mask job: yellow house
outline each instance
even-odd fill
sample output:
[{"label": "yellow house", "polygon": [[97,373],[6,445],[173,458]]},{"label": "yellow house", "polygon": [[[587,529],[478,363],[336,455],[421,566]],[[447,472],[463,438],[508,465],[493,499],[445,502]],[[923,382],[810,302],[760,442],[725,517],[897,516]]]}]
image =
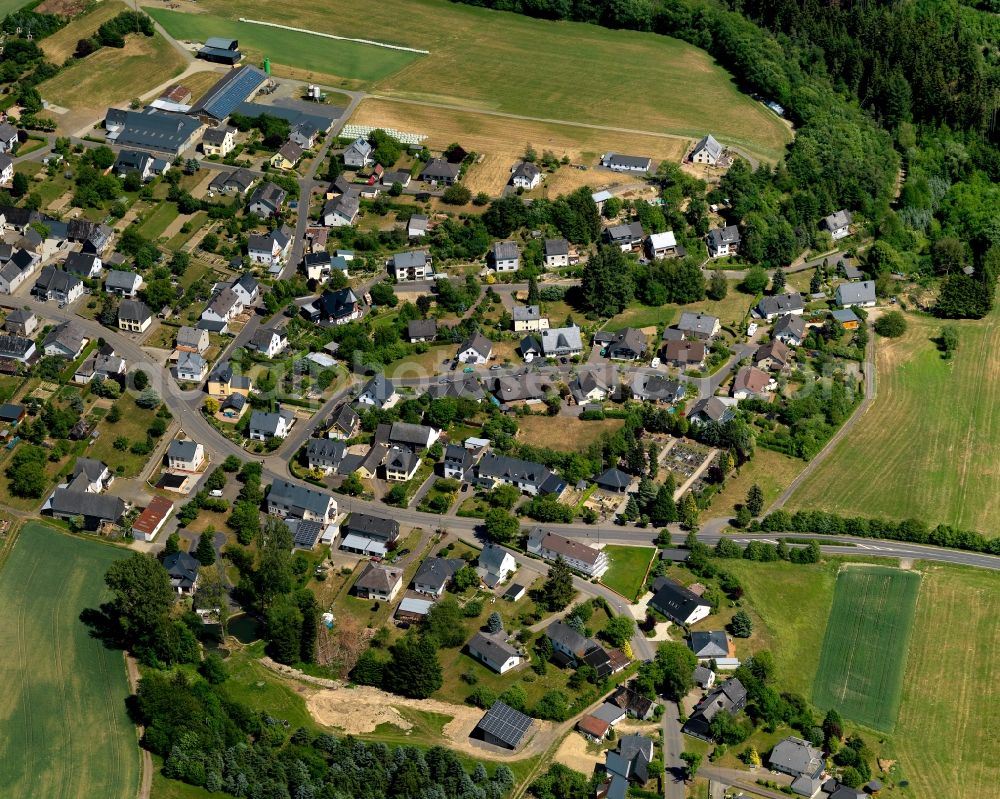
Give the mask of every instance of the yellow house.
[{"label": "yellow house", "polygon": [[208,392],[212,397],[226,398],[235,393],[248,396],[253,387],[251,379],[247,376],[239,374],[235,374],[230,364],[226,362],[216,367],[209,376],[207,387]]},{"label": "yellow house", "polygon": [[287,141],[270,160],[270,164],[273,168],[283,170],[292,170],[302,157],[303,151],[299,145],[292,141]]},{"label": "yellow house", "polygon": [[228,126],[223,126],[209,129],[204,133],[202,141],[202,147],[203,151],[206,156],[217,156],[223,158],[227,156],[235,147],[235,129]]}]

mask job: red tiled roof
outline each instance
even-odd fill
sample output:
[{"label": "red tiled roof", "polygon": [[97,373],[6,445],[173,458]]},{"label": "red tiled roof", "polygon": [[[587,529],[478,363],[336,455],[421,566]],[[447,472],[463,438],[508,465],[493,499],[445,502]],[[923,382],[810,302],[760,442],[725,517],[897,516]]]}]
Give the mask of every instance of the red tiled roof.
[{"label": "red tiled roof", "polygon": [[156,496],[152,499],[147,507],[142,512],[133,524],[133,530],[137,531],[146,535],[152,534],[161,522],[171,511],[173,507],[173,503],[165,498]]}]

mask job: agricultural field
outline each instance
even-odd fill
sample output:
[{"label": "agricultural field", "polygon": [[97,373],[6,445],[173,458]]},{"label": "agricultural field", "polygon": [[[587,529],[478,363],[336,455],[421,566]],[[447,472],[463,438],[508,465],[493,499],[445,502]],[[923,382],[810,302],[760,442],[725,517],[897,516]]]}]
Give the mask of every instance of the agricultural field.
[{"label": "agricultural field", "polygon": [[1000,738],[1000,719],[988,701],[984,702],[982,691],[1000,681],[1000,638],[997,634],[996,620],[1000,614],[1000,575],[984,570],[920,563],[923,572],[902,692],[902,704],[895,731],[898,753],[916,796],[984,796],[995,794],[1000,780],[1000,764],[995,757],[985,757]]},{"label": "agricultural field", "polygon": [[930,524],[946,523],[992,535],[1000,528],[1000,476],[995,455],[1000,442],[1000,425],[995,411],[1000,398],[1000,308],[981,321],[955,323],[960,335],[960,344],[952,360],[943,360],[932,339],[940,334],[940,323],[910,315],[908,333],[896,340],[879,339],[877,350],[878,397],[868,412],[792,495],[787,509],[818,509],[858,515],[924,519]]},{"label": "agricultural field", "polygon": [[[393,97],[528,116],[666,133],[694,139],[706,133],[708,124],[720,141],[742,146],[772,161],[780,157],[791,136],[789,128],[768,110],[739,92],[734,81],[703,51],[675,39],[575,23],[546,21],[436,0],[384,0],[359,15],[352,0],[336,0],[314,5],[247,0],[236,7],[224,0],[209,0],[185,6],[233,20],[242,17],[273,22],[349,37],[374,38],[431,51],[381,79],[361,78],[360,85],[373,92]],[[362,58],[381,64],[393,51],[368,47]],[[339,63],[334,74],[345,88],[359,88],[359,80],[343,73]],[[294,49],[273,45],[267,49],[273,61],[281,62]],[[337,42],[322,39],[316,48],[329,52]],[[189,22],[191,30],[203,38],[201,23]],[[264,29],[267,43],[275,42],[276,31]],[[580,98],[581,86],[589,89],[590,98]],[[240,25],[238,38],[244,42],[246,25]]]},{"label": "agricultural field", "polygon": [[643,547],[608,545],[604,549],[609,558],[610,565],[608,570],[601,579],[602,583],[631,601],[635,600],[644,584],[647,571],[656,553],[655,547]]},{"label": "agricultural field", "polygon": [[106,649],[77,618],[83,609],[96,607],[107,598],[102,579],[106,568],[125,553],[110,546],[67,536],[39,522],[28,522],[0,576],[0,600],[5,611],[0,621],[0,646],[7,656],[0,660],[0,679],[5,688],[0,697],[0,715],[5,721],[5,745],[0,777],[0,796],[128,799],[136,795],[140,768],[135,729],[126,714],[125,699],[129,692],[122,652]]},{"label": "agricultural field", "polygon": [[79,40],[93,36],[100,26],[120,13],[130,9],[127,5],[119,0],[112,0],[91,6],[84,14],[75,18],[57,32],[41,40],[39,45],[45,53],[47,60],[58,65],[62,64],[74,54]]},{"label": "agricultural field", "polygon": [[609,171],[593,169],[601,154],[611,149],[647,153],[656,160],[680,161],[688,144],[688,139],[606,131],[579,125],[501,118],[482,113],[369,97],[360,103],[349,121],[354,124],[375,125],[426,135],[427,147],[442,150],[457,140],[468,150],[477,152],[482,158],[469,172],[465,183],[473,193],[482,191],[498,195],[510,178],[510,167],[523,157],[526,145],[530,143],[539,153],[550,150],[558,157],[568,156],[572,163],[588,166],[586,171],[564,166],[546,177],[541,187],[531,192],[530,196],[555,196],[570,192],[585,185],[595,190],[635,181],[635,177],[621,176]]},{"label": "agricultural field", "polygon": [[838,574],[831,612],[827,626],[813,693],[813,703],[823,711],[833,706],[846,718],[878,730],[891,731],[895,724],[901,697],[903,676],[920,579],[918,574],[893,567],[847,567]]},{"label": "agricultural field", "polygon": [[741,467],[739,472],[730,476],[721,491],[712,499],[711,512],[713,516],[735,516],[738,505],[745,503],[748,491],[756,483],[762,488],[765,500],[765,508],[769,506],[802,470],[805,465],[804,461],[758,446],[752,459]]},{"label": "agricultural field", "polygon": [[[275,62],[292,67],[296,72],[289,77],[300,77],[300,73],[337,76],[355,82],[377,81],[402,69],[421,56],[417,53],[389,49],[353,42],[332,40],[324,37],[247,23],[207,13],[191,14],[154,7],[143,7],[176,40],[202,42],[211,35],[238,39],[248,62],[261,63],[265,54]],[[273,19],[283,24],[296,25],[285,19]],[[253,16],[266,21],[268,16]],[[238,16],[246,16],[241,9]],[[371,37],[371,29],[365,36]]]},{"label": "agricultural field", "polygon": [[60,106],[73,109],[75,118],[85,111],[92,117],[96,114],[103,114],[107,107],[142,95],[182,72],[184,67],[183,56],[160,35],[156,33],[153,37],[129,36],[123,49],[104,48],[72,65],[37,87],[45,99]]}]

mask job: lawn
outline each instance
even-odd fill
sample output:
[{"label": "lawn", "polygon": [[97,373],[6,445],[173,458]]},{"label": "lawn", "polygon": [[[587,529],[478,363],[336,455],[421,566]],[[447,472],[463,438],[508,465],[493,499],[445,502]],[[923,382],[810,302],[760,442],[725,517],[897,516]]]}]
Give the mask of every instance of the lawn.
[{"label": "lawn", "polygon": [[124,48],[105,48],[75,63],[38,87],[45,100],[76,110],[89,109],[104,111],[108,106],[140,96],[183,71],[183,56],[161,36],[157,34],[152,37],[129,35]]},{"label": "lawn", "polygon": [[177,205],[169,202],[161,202],[152,212],[147,215],[139,230],[144,237],[154,241],[159,238],[170,224],[178,215]]},{"label": "lawn", "polygon": [[113,425],[103,420],[97,426],[101,436],[83,453],[86,457],[101,460],[107,464],[112,472],[127,477],[133,477],[139,474],[151,455],[138,455],[131,452],[115,449],[114,442],[118,437],[125,436],[130,442],[145,441],[146,432],[155,416],[155,412],[140,408],[135,404],[133,396],[127,393],[116,401],[122,411],[120,420]]},{"label": "lawn", "polygon": [[983,701],[983,689],[1000,681],[1000,640],[995,622],[1000,615],[1000,574],[983,570],[921,563],[924,574],[918,599],[895,736],[899,758],[917,796],[995,796],[1000,779],[1000,762],[994,757],[984,757],[982,753],[995,750],[1000,734],[1000,719],[989,701]]},{"label": "lawn", "polygon": [[755,483],[759,485],[763,491],[765,499],[765,508],[770,505],[791,482],[804,466],[804,461],[758,446],[752,459],[741,467],[739,472],[729,477],[721,491],[712,499],[711,512],[713,516],[724,515],[735,516],[736,506],[745,502],[750,487]]},{"label": "lawn", "polygon": [[454,343],[431,345],[427,351],[422,353],[414,353],[392,363],[386,369],[387,376],[398,379],[411,378],[427,378],[445,371],[443,360],[454,358],[457,352],[457,347]]},{"label": "lawn", "polygon": [[28,522],[0,576],[0,602],[5,610],[0,619],[0,646],[5,655],[0,661],[0,678],[5,689],[0,694],[0,715],[4,720],[4,758],[0,773],[0,795],[11,797],[103,797],[122,799],[135,795],[139,779],[139,758],[135,730],[126,713],[125,701],[128,691],[123,653],[106,649],[78,619],[82,610],[96,607],[108,597],[101,578],[109,565],[125,553],[110,546],[65,535],[39,522]]},{"label": "lawn", "polygon": [[834,707],[846,718],[879,730],[891,731],[895,724],[901,698],[904,670],[920,579],[916,573],[894,567],[847,567],[839,573],[813,692],[813,701],[822,711]]},{"label": "lawn", "polygon": [[531,415],[518,419],[519,431],[517,435],[519,440],[534,446],[585,451],[591,444],[600,440],[603,435],[616,433],[624,424],[624,420],[612,419],[584,421],[576,418],[540,416]]},{"label": "lawn", "polygon": [[[433,102],[547,119],[580,122],[698,138],[710,129],[721,141],[744,146],[770,159],[778,159],[791,136],[787,126],[759,103],[740,93],[731,77],[703,51],[673,38],[569,22],[553,22],[438,0],[390,0],[368,5],[360,16],[352,0],[332,0],[318,5],[248,0],[236,6],[223,0],[204,0],[198,7],[230,19],[241,17],[264,20],[350,37],[372,38],[428,50],[430,54],[387,69],[382,79],[360,77],[372,92],[398,98]],[[300,49],[300,36],[288,47],[277,43],[278,31],[261,28],[269,57],[279,62]],[[364,47],[359,56],[382,70],[394,51]],[[334,74],[349,78],[350,59],[332,57]],[[198,14],[185,23],[200,39],[204,32],[204,14]],[[240,25],[232,35],[244,44],[252,41],[251,25]],[[306,47],[331,54],[338,43],[319,39]],[[587,87],[587,99],[581,102],[580,87]],[[547,146],[546,140],[533,141],[538,148]]]},{"label": "lawn", "polygon": [[639,328],[666,326],[672,322],[676,314],[676,308],[672,306],[646,306],[637,302],[608,321],[604,329],[612,332],[616,332],[628,327]]},{"label": "lawn", "polygon": [[952,361],[942,359],[931,339],[940,333],[940,323],[910,315],[908,332],[898,340],[879,340],[877,348],[877,399],[860,421],[798,489],[788,503],[789,509],[817,509],[869,516],[886,516],[897,519],[916,518],[931,524],[945,523],[995,536],[1000,525],[1000,475],[995,455],[1000,444],[1000,426],[996,412],[1000,399],[1000,308],[982,321],[955,322],[961,341]]},{"label": "lawn", "polygon": [[610,565],[608,570],[601,579],[602,583],[631,601],[635,600],[643,587],[649,566],[656,554],[656,548],[614,545],[607,545],[604,549],[609,558]]},{"label": "lawn", "polygon": [[[260,63],[264,55],[270,56],[273,63],[286,65],[297,70],[334,76],[357,82],[377,81],[398,71],[420,58],[420,54],[329,38],[242,22],[211,14],[189,14],[146,6],[145,10],[175,38],[183,40],[202,41],[211,36],[239,39],[241,49],[250,63]],[[242,8],[233,14],[266,21],[270,20],[299,27],[287,19],[276,19],[264,9],[253,10]],[[364,38],[378,38],[369,28]],[[336,35],[342,35],[337,30],[325,30]]]}]

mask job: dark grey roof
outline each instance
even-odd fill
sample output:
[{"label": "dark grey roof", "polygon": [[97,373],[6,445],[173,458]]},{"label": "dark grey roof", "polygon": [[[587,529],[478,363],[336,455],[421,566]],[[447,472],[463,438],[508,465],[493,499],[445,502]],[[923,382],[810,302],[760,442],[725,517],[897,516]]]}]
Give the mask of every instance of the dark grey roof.
[{"label": "dark grey roof", "polygon": [[269,503],[278,502],[293,509],[306,510],[319,515],[325,515],[332,498],[329,494],[284,480],[274,480],[267,498]]},{"label": "dark grey roof", "polygon": [[[634,393],[642,399],[670,403],[674,402],[685,393],[683,385],[660,374],[653,374],[645,377],[641,374],[637,374],[633,386]],[[645,382],[641,382],[644,378]]]},{"label": "dark grey roof", "polygon": [[31,339],[13,335],[0,335],[0,357],[11,357],[24,358],[34,344]]},{"label": "dark grey roof", "polygon": [[799,775],[806,775],[814,778],[820,775],[824,767],[824,761],[821,750],[814,747],[805,740],[794,737],[787,737],[774,746],[768,760],[769,764],[773,767],[777,766],[781,770]]},{"label": "dark grey roof", "polygon": [[484,733],[502,742],[511,748],[516,748],[533,724],[532,718],[510,707],[503,702],[498,700],[490,708],[476,726],[475,730]]},{"label": "dark grey roof", "polygon": [[690,633],[689,646],[698,658],[723,658],[729,656],[729,642],[725,631],[699,631]]},{"label": "dark grey roof", "polygon": [[146,113],[126,111],[122,129],[114,142],[120,146],[134,147],[161,152],[176,153],[202,125],[201,121],[195,117],[190,116],[152,112]]},{"label": "dark grey roof", "polygon": [[435,431],[430,426],[401,422],[393,422],[391,426],[389,437],[389,441],[393,443],[401,443],[411,445],[419,445],[422,447],[426,446],[429,438]]},{"label": "dark grey roof", "polygon": [[126,505],[122,499],[115,496],[79,491],[63,488],[56,488],[51,499],[51,508],[54,513],[61,514],[81,515],[85,517],[110,521],[117,521],[125,511]]},{"label": "dark grey roof", "polygon": [[346,403],[341,405],[339,410],[332,418],[331,424],[339,427],[346,432],[354,429],[360,423],[360,416]]},{"label": "dark grey roof", "polygon": [[427,179],[457,179],[460,174],[460,165],[456,164],[452,164],[442,159],[434,158],[423,169],[421,173],[421,177]]},{"label": "dark grey roof", "polygon": [[198,442],[190,440],[172,440],[168,448],[168,458],[177,458],[189,462],[193,460],[197,453]]},{"label": "dark grey roof", "polygon": [[435,319],[419,319],[417,320],[409,320],[407,328],[407,334],[409,338],[435,338],[437,331],[437,323]]},{"label": "dark grey roof", "polygon": [[512,241],[496,241],[492,248],[492,253],[495,260],[510,260],[520,258],[520,249],[517,243]]},{"label": "dark grey roof", "polygon": [[419,459],[410,449],[394,446],[390,450],[385,462],[386,469],[395,472],[400,472],[409,476]]},{"label": "dark grey roof", "polygon": [[81,457],[77,459],[71,476],[75,478],[81,474],[84,474],[90,482],[95,482],[101,479],[104,474],[108,469],[107,465],[101,461],[94,459]]},{"label": "dark grey roof", "polygon": [[284,522],[292,533],[293,539],[293,548],[306,549],[312,549],[316,544],[323,530],[323,525],[318,522],[301,519],[289,519]]},{"label": "dark grey roof", "polygon": [[540,175],[540,171],[535,164],[527,161],[522,161],[514,170],[512,174],[512,180],[521,177],[528,179],[529,181],[533,181],[536,177]]},{"label": "dark grey roof", "polygon": [[702,599],[683,586],[665,577],[660,577],[653,584],[654,596],[650,599],[649,604],[672,621],[678,624],[686,623],[686,621],[696,607],[708,605]]},{"label": "dark grey roof", "polygon": [[790,292],[779,295],[764,297],[760,302],[758,308],[763,316],[768,316],[803,310],[805,305],[802,295],[798,292]]},{"label": "dark grey roof", "polygon": [[395,520],[354,512],[345,525],[347,533],[351,533],[369,537],[376,537],[393,541],[399,532],[399,523]]},{"label": "dark grey roof", "polygon": [[381,593],[390,593],[402,578],[403,570],[380,565],[370,562],[355,583],[355,590],[360,588]]},{"label": "dark grey roof", "polygon": [[243,168],[239,168],[230,172],[220,171],[211,182],[209,187],[214,190],[222,190],[228,187],[233,187],[238,188],[241,193],[246,191],[252,184],[256,178],[249,170]]},{"label": "dark grey roof", "polygon": [[143,323],[153,317],[150,310],[141,300],[125,299],[119,304],[118,315],[119,320],[133,321]]},{"label": "dark grey roof", "polygon": [[647,349],[646,335],[636,328],[626,328],[617,333],[614,340],[608,346],[608,356],[614,358],[616,353],[624,354],[628,355],[634,353],[636,357],[642,357]]},{"label": "dark grey roof", "polygon": [[735,409],[730,405],[722,401],[720,397],[715,396],[699,400],[692,405],[689,413],[689,417],[697,415],[706,417],[709,421],[718,422],[726,421],[728,416],[730,419],[735,413]]},{"label": "dark grey roof", "polygon": [[789,335],[800,340],[804,335],[805,331],[805,322],[801,316],[793,314],[785,314],[779,318],[775,324],[774,331],[775,336],[784,335]]},{"label": "dark grey roof", "polygon": [[458,352],[461,353],[471,349],[483,358],[487,358],[491,354],[493,345],[491,341],[484,336],[481,332],[477,331],[471,336],[464,340],[459,346]]},{"label": "dark grey roof", "polygon": [[345,288],[335,291],[326,291],[314,302],[314,306],[317,310],[321,319],[336,319],[348,317],[355,312],[358,301],[359,300],[351,288]]},{"label": "dark grey roof", "polygon": [[478,470],[480,476],[512,482],[525,483],[540,487],[548,480],[552,473],[546,466],[539,464],[489,452],[483,458],[479,463]]},{"label": "dark grey roof", "polygon": [[844,305],[854,305],[874,302],[876,299],[876,291],[874,281],[869,280],[865,281],[852,282],[841,284],[836,290],[836,298],[839,304]]},{"label": "dark grey roof", "polygon": [[81,282],[76,276],[60,270],[55,267],[50,265],[43,268],[36,282],[35,287],[41,291],[51,291],[63,293],[68,293],[78,286]]},{"label": "dark grey roof", "polygon": [[507,633],[502,632],[495,634],[488,634],[478,631],[469,642],[468,647],[470,653],[493,664],[502,665],[511,657],[519,656],[519,651],[506,642]]},{"label": "dark grey roof", "polygon": [[616,468],[609,468],[595,480],[598,486],[609,488],[618,491],[627,487],[631,484],[632,476]]},{"label": "dark grey roof", "polygon": [[196,113],[204,113],[216,119],[225,119],[236,109],[239,104],[247,100],[257,88],[268,80],[267,74],[255,67],[247,65],[229,71],[206,93],[196,108]]},{"label": "dark grey roof", "polygon": [[343,458],[346,452],[346,446],[344,442],[339,440],[319,438],[311,438],[307,446],[307,457],[310,462],[316,459],[330,460],[336,462],[340,462]]},{"label": "dark grey roof", "polygon": [[712,316],[694,312],[683,312],[676,326],[679,331],[696,333],[707,336],[712,335],[716,326],[719,322],[719,318]]},{"label": "dark grey roof", "polygon": [[477,562],[479,566],[487,571],[496,573],[500,568],[504,560],[509,553],[502,547],[493,543],[489,543],[484,548],[478,557]]},{"label": "dark grey roof", "polygon": [[388,400],[395,392],[395,388],[393,383],[385,377],[384,373],[379,372],[373,376],[365,386],[361,393],[364,394],[371,394],[374,399],[380,404]]},{"label": "dark grey roof", "polygon": [[561,621],[555,621],[550,624],[546,630],[547,637],[555,643],[568,650],[582,657],[588,648],[589,644],[588,639],[566,624]]},{"label": "dark grey roof", "polygon": [[722,155],[723,147],[711,134],[706,134],[695,146],[693,152],[697,152],[704,149],[710,154],[712,158],[716,160]]},{"label": "dark grey roof", "polygon": [[609,165],[625,167],[630,169],[637,168],[649,169],[652,160],[648,157],[633,156],[614,153],[609,153],[605,159]]},{"label": "dark grey roof", "polygon": [[163,565],[173,581],[177,581],[180,587],[190,589],[197,579],[201,564],[195,557],[184,551],[180,551],[164,557]]},{"label": "dark grey roof", "polygon": [[544,252],[545,256],[551,256],[568,255],[569,249],[569,242],[565,239],[546,239],[544,243]]},{"label": "dark grey roof", "polygon": [[438,383],[430,385],[427,390],[427,394],[433,399],[445,397],[470,399],[478,402],[485,398],[485,393],[482,386],[474,374],[464,374],[444,383]]},{"label": "dark grey roof", "polygon": [[454,558],[449,559],[436,557],[428,557],[421,564],[413,579],[414,585],[428,585],[443,588],[465,564],[465,560]]},{"label": "dark grey roof", "polygon": [[68,254],[64,265],[67,272],[85,277],[89,277],[95,263],[99,259],[97,255],[74,251]]},{"label": "dark grey roof", "polygon": [[203,141],[210,144],[217,145],[223,144],[227,135],[231,133],[235,133],[235,129],[227,125],[223,125],[206,130],[203,135]]},{"label": "dark grey roof", "polygon": [[261,203],[274,210],[280,209],[287,196],[287,191],[270,182],[265,182],[257,187],[249,199],[248,205],[252,205],[256,203]]},{"label": "dark grey roof", "polygon": [[275,435],[282,419],[288,420],[291,412],[287,411],[279,412],[267,412],[254,410],[251,416],[249,427],[250,431],[259,432],[265,435]]},{"label": "dark grey roof", "polygon": [[105,287],[109,290],[115,289],[132,291],[135,285],[135,280],[138,275],[133,272],[118,270],[110,270],[105,281]]},{"label": "dark grey roof", "polygon": [[424,250],[412,250],[394,254],[391,259],[393,269],[406,269],[422,267],[427,263],[428,257],[428,252]]}]

